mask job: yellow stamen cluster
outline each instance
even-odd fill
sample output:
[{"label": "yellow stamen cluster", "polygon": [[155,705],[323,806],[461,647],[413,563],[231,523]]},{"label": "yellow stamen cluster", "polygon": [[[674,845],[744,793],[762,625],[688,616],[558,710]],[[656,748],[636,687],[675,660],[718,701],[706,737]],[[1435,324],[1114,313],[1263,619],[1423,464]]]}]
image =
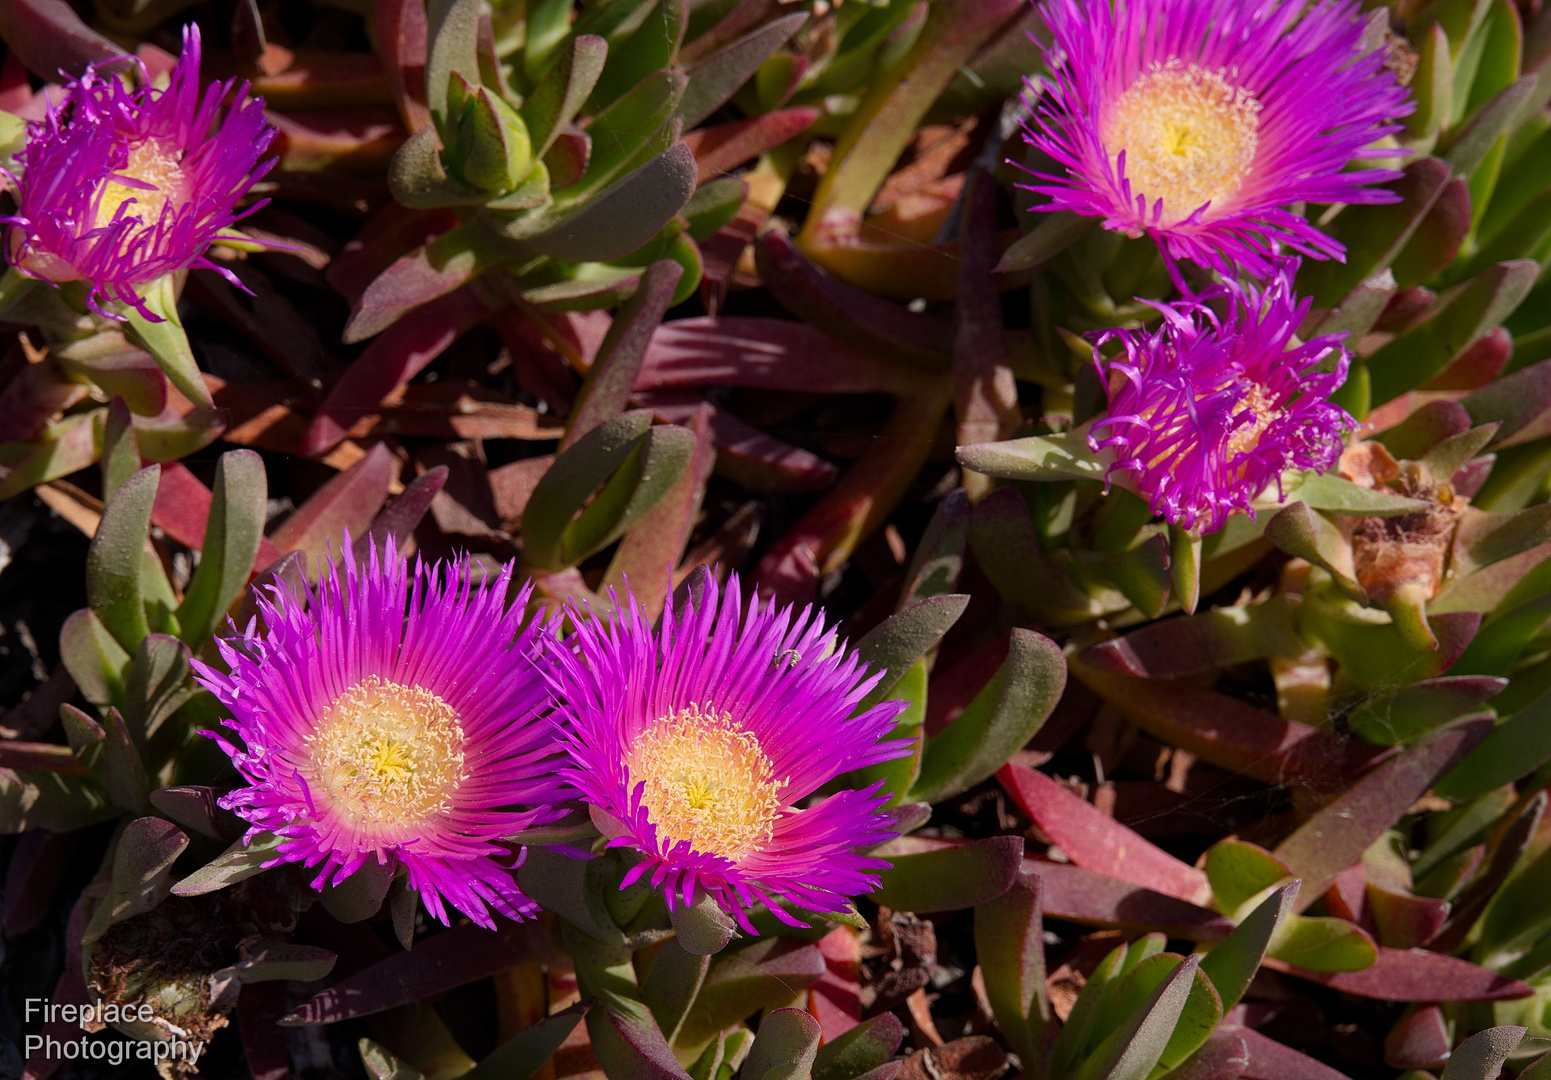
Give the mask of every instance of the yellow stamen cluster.
[{"label": "yellow stamen cluster", "polygon": [[135,199],[134,204],[125,211],[126,216],[139,218],[144,228],[157,222],[169,200],[184,197],[186,182],[179,150],[154,140],[147,140],[132,146],[126,165],[114,175],[126,176],[155,186],[153,190],[128,185],[110,177],[103,182],[98,198],[94,226],[99,228],[110,223],[126,200]]},{"label": "yellow stamen cluster", "polygon": [[1183,220],[1209,201],[1217,209],[1240,189],[1254,161],[1259,140],[1259,102],[1247,91],[1229,84],[1222,73],[1174,60],[1156,65],[1136,79],[1115,103],[1104,129],[1105,148],[1112,161],[1125,152],[1125,171],[1133,195],[1144,195],[1148,216],[1159,199],[1163,202],[1161,224],[1167,226]]},{"label": "yellow stamen cluster", "polygon": [[772,763],[752,734],[743,730],[727,715],[691,706],[659,721],[636,737],[630,751],[628,766],[630,788],[644,783],[643,802],[658,833],[672,844],[688,841],[694,852],[719,855],[736,861],[772,839],[774,818],[782,806],[781,795],[788,782],[774,779]]},{"label": "yellow stamen cluster", "polygon": [[1267,428],[1284,414],[1285,410],[1276,407],[1260,384],[1255,382],[1250,388],[1241,405],[1252,413],[1252,419],[1247,423],[1243,423],[1233,431],[1226,448],[1226,460],[1230,461],[1255,449]]},{"label": "yellow stamen cluster", "polygon": [[469,775],[465,765],[465,737],[457,712],[437,695],[419,687],[403,685],[371,676],[339,695],[325,711],[315,732],[306,739],[312,753],[307,778],[318,800],[343,813],[369,835],[384,840],[409,837],[415,828],[429,823],[449,809],[456,792]]}]

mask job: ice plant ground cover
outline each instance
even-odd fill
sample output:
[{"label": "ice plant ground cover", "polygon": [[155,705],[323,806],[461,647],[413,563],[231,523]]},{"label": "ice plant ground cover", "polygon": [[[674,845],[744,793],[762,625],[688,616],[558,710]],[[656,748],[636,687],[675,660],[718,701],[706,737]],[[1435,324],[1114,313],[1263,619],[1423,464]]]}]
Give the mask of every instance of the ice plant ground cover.
[{"label": "ice plant ground cover", "polygon": [[[100,1075],[48,1048],[88,1037],[204,1046],[195,1063],[162,1053],[164,1076],[596,1080],[1547,1080],[1551,1067],[1551,285],[1551,17],[1536,0],[797,0],[265,0],[1,1],[0,388],[0,1070],[40,1079]],[[116,1017],[97,1037],[28,999]]]}]

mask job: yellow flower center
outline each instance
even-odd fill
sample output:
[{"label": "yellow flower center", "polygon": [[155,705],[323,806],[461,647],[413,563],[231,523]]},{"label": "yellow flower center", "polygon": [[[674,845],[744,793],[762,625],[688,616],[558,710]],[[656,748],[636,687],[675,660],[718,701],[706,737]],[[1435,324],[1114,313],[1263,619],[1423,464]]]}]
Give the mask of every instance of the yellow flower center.
[{"label": "yellow flower center", "polygon": [[469,775],[465,765],[464,734],[457,712],[438,696],[422,688],[395,683],[371,676],[341,694],[326,709],[316,730],[306,740],[312,751],[308,779],[314,788],[314,798],[343,813],[368,836],[383,843],[412,838],[415,828],[429,823],[449,809],[456,792]]},{"label": "yellow flower center", "polygon": [[1232,433],[1226,446],[1226,459],[1230,461],[1255,449],[1267,428],[1284,414],[1284,410],[1274,406],[1261,385],[1257,383],[1251,386],[1241,405],[1252,413],[1250,421],[1239,425]]},{"label": "yellow flower center", "polygon": [[[157,222],[170,199],[184,197],[186,184],[179,149],[153,140],[146,140],[132,146],[126,166],[103,182],[99,192],[94,227],[100,228],[112,222],[123,204],[132,199],[136,202],[125,211],[126,217],[139,217],[142,227],[148,227]],[[154,186],[150,189],[124,183],[116,177],[128,177]]]},{"label": "yellow flower center", "polygon": [[655,723],[634,740],[627,765],[631,790],[644,783],[643,802],[658,833],[673,845],[687,841],[694,852],[719,855],[736,861],[772,839],[774,818],[782,805],[780,796],[788,781],[774,779],[772,763],[752,734],[739,728],[726,713],[703,712],[693,705]]},{"label": "yellow flower center", "polygon": [[1220,73],[1175,60],[1154,67],[1135,80],[1116,102],[1105,130],[1105,149],[1112,159],[1125,152],[1125,174],[1130,183],[1133,198],[1138,194],[1145,196],[1149,218],[1157,201],[1162,200],[1161,225],[1174,225],[1209,202],[1217,209],[1240,189],[1253,163],[1257,149],[1260,103],[1246,90],[1232,86]]}]

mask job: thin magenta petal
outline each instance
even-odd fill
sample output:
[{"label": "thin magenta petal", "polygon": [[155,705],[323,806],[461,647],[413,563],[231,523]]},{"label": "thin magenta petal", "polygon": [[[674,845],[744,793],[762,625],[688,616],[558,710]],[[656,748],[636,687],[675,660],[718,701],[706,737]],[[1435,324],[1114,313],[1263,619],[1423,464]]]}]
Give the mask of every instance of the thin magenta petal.
[{"label": "thin magenta petal", "polygon": [[[1359,54],[1363,28],[1356,0],[1322,0],[1307,7],[1293,0],[1045,0],[1042,10],[1053,41],[1046,53],[1050,76],[1029,85],[1038,107],[1024,138],[1054,162],[1056,169],[1035,171],[1026,188],[1050,198],[1039,210],[1067,210],[1103,219],[1104,227],[1135,235],[1152,234],[1171,257],[1227,271],[1235,265],[1261,278],[1271,274],[1279,250],[1319,258],[1343,258],[1343,246],[1286,208],[1296,203],[1356,203],[1393,201],[1394,193],[1372,186],[1400,175],[1390,169],[1347,170],[1356,158],[1374,155],[1373,144],[1399,128],[1393,121],[1415,108],[1385,62],[1384,50]],[[1175,209],[1165,218],[1134,189],[1121,159],[1111,157],[1104,138],[1123,94],[1141,77],[1173,64],[1217,74],[1258,102],[1258,144],[1240,187],[1217,205]]]},{"label": "thin magenta petal", "polygon": [[[1249,510],[1251,501],[1290,468],[1327,470],[1340,454],[1343,437],[1355,422],[1343,410],[1324,399],[1344,383],[1350,359],[1337,334],[1295,344],[1292,336],[1309,309],[1309,301],[1297,302],[1292,285],[1297,261],[1289,260],[1266,287],[1229,283],[1175,304],[1155,304],[1166,317],[1159,328],[1109,331],[1096,337],[1095,359],[1110,405],[1090,431],[1089,445],[1115,454],[1113,469],[1130,475],[1154,512],[1185,529],[1216,532],[1231,512]],[[1099,351],[1112,342],[1122,351],[1107,358]],[[1227,314],[1219,319],[1211,304],[1227,303]]]},{"label": "thin magenta petal", "polygon": [[[564,775],[584,799],[619,820],[626,830],[609,845],[637,849],[644,857],[636,876],[648,873],[671,907],[707,893],[748,930],[747,909],[768,896],[812,910],[838,910],[847,898],[873,890],[882,862],[861,852],[893,836],[892,818],[881,810],[886,797],[874,790],[846,791],[805,807],[811,795],[842,773],[897,756],[908,747],[886,738],[905,703],[887,702],[857,714],[858,704],[878,679],[838,647],[833,630],[812,610],[774,609],[743,600],[735,577],[722,590],[711,584],[702,599],[666,616],[655,631],[631,597],[607,624],[577,612],[575,634],[557,646],[552,675],[572,760]],[[661,833],[644,798],[646,784],[630,776],[631,755],[643,734],[693,709],[716,714],[754,738],[783,786],[767,839],[753,849],[727,854],[696,849]]]},{"label": "thin magenta petal", "polygon": [[[536,907],[517,887],[508,835],[564,816],[555,805],[566,793],[558,775],[549,686],[541,669],[548,629],[538,618],[524,622],[526,589],[508,606],[509,568],[484,588],[475,588],[467,561],[409,567],[393,547],[373,548],[364,563],[357,561],[346,544],[342,565],[325,570],[318,585],[298,595],[276,587],[258,601],[263,632],[256,623],[220,644],[229,673],[195,660],[196,677],[232,713],[225,725],[240,736],[241,746],[216,737],[247,783],[222,800],[258,832],[269,831],[286,838],[278,849],[282,860],[317,868],[318,883],[349,872],[369,858],[402,866],[432,915],[447,922],[449,906],[483,925],[493,925],[493,913],[515,918],[531,915]],[[407,839],[381,844],[306,778],[321,720],[332,702],[370,678],[431,693],[458,714],[466,774],[438,813]]]}]

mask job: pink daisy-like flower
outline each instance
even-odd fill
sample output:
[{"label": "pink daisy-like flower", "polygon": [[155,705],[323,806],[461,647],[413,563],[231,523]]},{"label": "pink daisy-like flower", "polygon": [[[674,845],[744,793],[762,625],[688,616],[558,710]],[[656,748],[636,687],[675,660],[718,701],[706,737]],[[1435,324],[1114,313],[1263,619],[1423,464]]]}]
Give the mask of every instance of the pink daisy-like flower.
[{"label": "pink daisy-like flower", "polygon": [[782,921],[801,926],[776,901],[819,912],[840,910],[848,898],[877,888],[876,872],[889,864],[862,852],[896,835],[876,784],[864,790],[843,790],[804,807],[799,804],[839,774],[900,755],[906,741],[882,741],[906,703],[890,701],[851,715],[882,674],[868,675],[857,657],[839,652],[834,632],[811,607],[801,613],[742,603],[735,577],[723,591],[710,582],[701,599],[665,615],[656,631],[632,597],[606,625],[578,613],[575,635],[557,647],[553,672],[573,761],[563,774],[592,808],[614,847],[632,848],[643,856],[622,881],[626,886],[645,876],[664,892],[670,909],[708,894],[746,930],[753,932],[747,909],[761,901]]},{"label": "pink daisy-like flower", "polygon": [[228,80],[199,91],[200,36],[191,24],[185,28],[182,52],[163,91],[151,87],[142,64],[140,85],[133,87],[95,65],[65,87],[62,99],[51,103],[45,120],[31,126],[21,160],[26,168],[15,183],[18,211],[11,217],[6,249],[12,264],[29,275],[56,283],[79,281],[90,283],[89,304],[100,313],[102,302],[115,301],[133,305],[154,322],[160,319],[144,307],[139,289],[165,274],[195,266],[231,273],[205,259],[208,248],[240,217],[233,209],[274,162],[259,162],[277,132],[264,117],[262,101],[247,98],[247,87]]},{"label": "pink daisy-like flower", "polygon": [[468,561],[408,567],[391,543],[359,563],[346,543],[342,567],[322,573],[319,585],[299,595],[277,588],[257,600],[264,631],[254,625],[217,644],[230,674],[194,660],[196,676],[231,712],[240,747],[211,731],[247,783],[221,800],[251,825],[248,837],[267,831],[283,838],[270,865],[292,862],[321,867],[312,886],[341,882],[370,860],[403,868],[431,914],[447,923],[444,901],[481,925],[492,926],[491,910],[514,919],[532,914],[537,906],[519,890],[512,871],[523,859],[503,838],[562,816],[553,723],[546,713],[553,702],[541,667],[548,633],[539,618],[523,623],[528,590],[506,605],[510,568],[481,590],[470,586]]},{"label": "pink daisy-like flower", "polygon": [[[1154,303],[1164,317],[1157,329],[1110,330],[1096,336],[1095,361],[1108,395],[1109,411],[1090,428],[1089,446],[1115,453],[1110,471],[1128,474],[1155,513],[1185,529],[1215,532],[1233,510],[1249,510],[1251,501],[1290,468],[1327,469],[1340,455],[1344,435],[1355,423],[1345,411],[1324,399],[1344,383],[1350,359],[1338,333],[1295,344],[1293,334],[1310,308],[1310,300],[1297,301],[1292,286],[1297,260],[1288,260],[1265,288],[1231,283],[1175,303]],[[1106,360],[1098,350],[1109,341],[1119,341],[1122,351]],[[1208,301],[1226,301],[1226,313],[1219,316]]]},{"label": "pink daisy-like flower", "polygon": [[1343,258],[1344,247],[1288,208],[1293,203],[1372,203],[1394,201],[1393,192],[1368,186],[1400,175],[1385,169],[1342,171],[1415,107],[1385,63],[1384,49],[1358,54],[1363,31],[1356,0],[1322,0],[1307,7],[1296,0],[1046,0],[1042,9],[1054,43],[1046,52],[1051,75],[1026,139],[1066,168],[1064,175],[1037,174],[1029,189],[1051,197],[1040,209],[1101,217],[1105,227],[1136,236],[1152,234],[1170,256],[1226,271],[1232,263],[1264,278],[1278,245],[1318,258]]}]

